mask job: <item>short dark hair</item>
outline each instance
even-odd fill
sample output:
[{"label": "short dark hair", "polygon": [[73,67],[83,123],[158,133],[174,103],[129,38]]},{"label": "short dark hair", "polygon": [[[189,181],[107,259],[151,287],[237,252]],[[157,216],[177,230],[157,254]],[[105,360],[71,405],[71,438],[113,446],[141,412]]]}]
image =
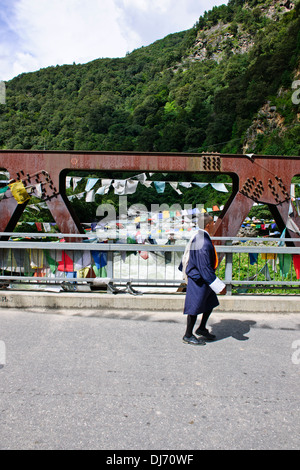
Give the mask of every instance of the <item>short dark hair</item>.
[{"label": "short dark hair", "polygon": [[204,229],[205,229],[206,226],[213,221],[213,217],[211,216],[206,212],[205,213],[201,213],[198,218],[198,224],[199,228]]}]

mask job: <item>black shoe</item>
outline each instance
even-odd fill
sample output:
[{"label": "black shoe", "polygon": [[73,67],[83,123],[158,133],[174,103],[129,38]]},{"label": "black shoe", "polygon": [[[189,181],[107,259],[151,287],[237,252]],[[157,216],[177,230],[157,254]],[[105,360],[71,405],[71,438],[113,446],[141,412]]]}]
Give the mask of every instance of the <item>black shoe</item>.
[{"label": "black shoe", "polygon": [[205,345],[206,343],[201,339],[197,338],[193,335],[190,337],[184,336],[182,339],[184,343],[194,345]]},{"label": "black shoe", "polygon": [[197,335],[202,336],[203,336],[208,340],[212,341],[216,339],[216,336],[210,333],[209,333],[208,329],[200,329],[200,326],[195,332]]}]

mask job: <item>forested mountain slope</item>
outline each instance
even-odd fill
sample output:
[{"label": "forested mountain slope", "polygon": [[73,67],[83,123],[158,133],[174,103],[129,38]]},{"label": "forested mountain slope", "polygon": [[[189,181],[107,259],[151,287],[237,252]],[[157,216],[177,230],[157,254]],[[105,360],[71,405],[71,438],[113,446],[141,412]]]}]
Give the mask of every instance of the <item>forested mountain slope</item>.
[{"label": "forested mountain slope", "polygon": [[7,95],[6,105],[0,105],[0,149],[90,150],[159,151],[193,152],[214,151],[235,153],[245,151],[268,154],[299,154],[300,148],[299,115],[300,75],[299,57],[300,51],[300,3],[287,1],[230,0],[227,5],[214,8],[200,17],[192,29],[165,37],[149,46],[140,48],[119,59],[98,59],[88,63],[49,67],[33,73],[23,74],[6,83]]}]

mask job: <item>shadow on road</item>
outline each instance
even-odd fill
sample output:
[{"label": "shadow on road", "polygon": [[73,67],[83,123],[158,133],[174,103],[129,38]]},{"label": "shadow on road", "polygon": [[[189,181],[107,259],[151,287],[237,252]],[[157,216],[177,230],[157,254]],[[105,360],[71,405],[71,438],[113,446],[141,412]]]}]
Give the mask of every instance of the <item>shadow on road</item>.
[{"label": "shadow on road", "polygon": [[232,337],[240,341],[245,341],[249,339],[249,337],[244,335],[250,332],[251,327],[255,326],[257,322],[250,320],[246,320],[242,321],[233,319],[224,319],[219,322],[211,325],[211,333],[216,336],[216,341],[222,340],[226,338]]}]

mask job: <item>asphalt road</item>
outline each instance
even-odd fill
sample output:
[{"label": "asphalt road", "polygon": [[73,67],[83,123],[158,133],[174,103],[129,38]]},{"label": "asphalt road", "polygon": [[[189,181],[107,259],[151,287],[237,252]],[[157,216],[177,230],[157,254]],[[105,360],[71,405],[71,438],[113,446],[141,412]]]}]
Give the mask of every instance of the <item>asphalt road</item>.
[{"label": "asphalt road", "polygon": [[0,312],[0,394],[0,449],[37,449],[173,450],[230,449],[300,449],[300,395],[300,315],[226,314],[214,313],[209,322],[210,328],[217,336],[217,341],[201,346],[190,346],[182,342],[186,319],[180,314],[161,314],[145,315],[85,312],[82,317],[79,311],[55,312],[26,311],[2,308]]}]

